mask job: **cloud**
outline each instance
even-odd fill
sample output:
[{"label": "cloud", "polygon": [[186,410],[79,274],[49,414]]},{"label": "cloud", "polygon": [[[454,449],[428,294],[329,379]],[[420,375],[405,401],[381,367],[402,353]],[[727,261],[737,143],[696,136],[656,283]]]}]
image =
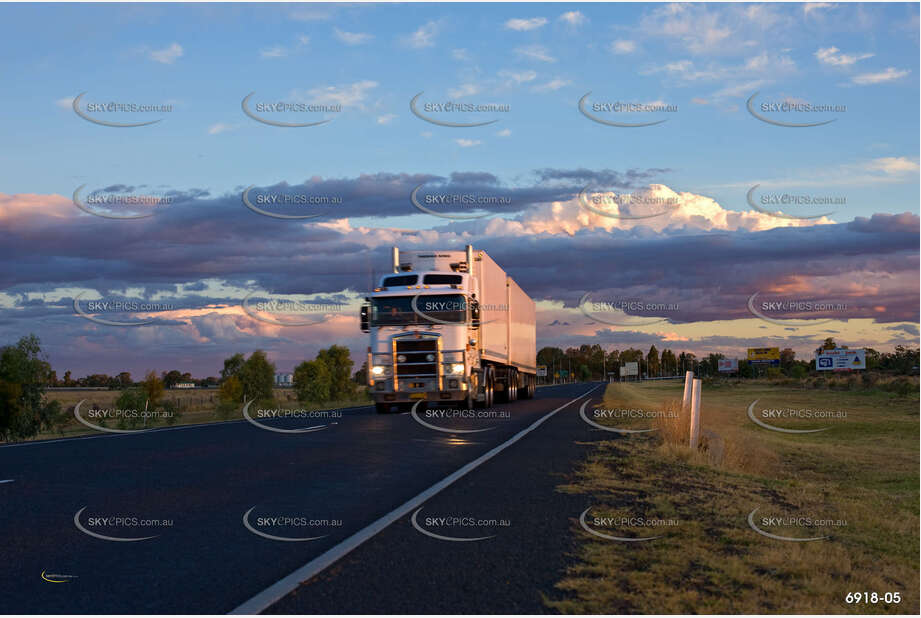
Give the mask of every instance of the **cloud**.
[{"label": "cloud", "polygon": [[467,148],[477,146],[483,143],[479,140],[475,140],[463,138],[459,138],[454,141],[462,148]]},{"label": "cloud", "polygon": [[585,15],[579,11],[568,11],[560,15],[559,19],[564,22],[573,27],[582,25],[588,21]]},{"label": "cloud", "polygon": [[397,116],[391,113],[378,116],[376,120],[378,124],[387,125],[391,123]]},{"label": "cloud", "polygon": [[373,35],[365,33],[360,33],[344,31],[338,28],[334,28],[334,35],[342,42],[348,45],[359,45],[364,44],[370,41],[374,38]]},{"label": "cloud", "polygon": [[421,26],[413,33],[404,39],[405,44],[413,48],[420,49],[434,46],[434,39],[440,29],[440,24],[435,21],[430,21]]},{"label": "cloud", "polygon": [[452,49],[451,55],[453,59],[461,61],[466,61],[470,60],[470,58],[467,50],[463,48]]},{"label": "cloud", "polygon": [[504,27],[507,29],[518,31],[528,31],[537,29],[547,24],[548,20],[543,17],[535,17],[533,18],[513,18],[505,22]]},{"label": "cloud", "polygon": [[528,70],[517,72],[507,71],[500,71],[498,75],[506,82],[506,85],[513,86],[517,86],[535,80],[538,74],[532,70]]},{"label": "cloud", "polygon": [[571,84],[571,80],[567,80],[560,78],[555,78],[555,79],[540,85],[533,87],[534,92],[546,92],[555,91]]},{"label": "cloud", "polygon": [[508,137],[512,134],[511,130],[506,128],[501,130],[496,133],[497,136],[502,137]]},{"label": "cloud", "polygon": [[898,70],[893,67],[889,67],[881,72],[860,74],[852,77],[851,81],[858,85],[870,85],[894,81],[902,78],[909,74],[910,70]]},{"label": "cloud", "polygon": [[305,93],[298,91],[292,92],[292,98],[299,100],[305,100],[315,104],[333,105],[337,104],[345,107],[360,106],[367,97],[370,91],[378,86],[377,82],[370,80],[364,80],[339,86],[329,86],[312,88]]},{"label": "cloud", "polygon": [[63,97],[55,101],[56,106],[62,109],[71,109],[74,101],[75,97]]},{"label": "cloud", "polygon": [[535,44],[516,48],[514,52],[522,57],[543,62],[556,62],[556,60],[545,47]]},{"label": "cloud", "polygon": [[288,54],[287,50],[281,46],[273,46],[273,47],[260,50],[260,56],[263,58],[278,58],[287,56]]},{"label": "cloud", "polygon": [[222,123],[217,123],[210,126],[208,130],[208,135],[215,135],[236,129],[238,125]]},{"label": "cloud", "polygon": [[906,157],[881,157],[873,160],[865,164],[866,168],[872,171],[880,171],[889,175],[899,175],[909,173],[917,174],[919,170],[919,164],[915,161],[911,160]]},{"label": "cloud", "polygon": [[480,91],[480,87],[472,83],[465,83],[456,88],[450,89],[448,92],[451,97],[456,98],[477,95]]},{"label": "cloud", "polygon": [[816,3],[805,3],[803,6],[803,13],[807,16],[814,12],[818,12],[822,10],[826,10],[836,8],[837,6],[836,4],[824,2],[818,2]]},{"label": "cloud", "polygon": [[175,42],[165,48],[158,50],[150,50],[148,54],[151,60],[165,64],[172,64],[179,58],[183,56],[184,52],[182,46]]},{"label": "cloud", "polygon": [[842,54],[838,48],[834,47],[820,48],[813,54],[821,63],[834,66],[850,66],[863,59],[871,58],[875,55],[871,53],[857,54]]},{"label": "cloud", "polygon": [[631,40],[617,40],[612,42],[610,46],[611,51],[616,54],[629,54],[635,52],[636,48],[636,43]]}]

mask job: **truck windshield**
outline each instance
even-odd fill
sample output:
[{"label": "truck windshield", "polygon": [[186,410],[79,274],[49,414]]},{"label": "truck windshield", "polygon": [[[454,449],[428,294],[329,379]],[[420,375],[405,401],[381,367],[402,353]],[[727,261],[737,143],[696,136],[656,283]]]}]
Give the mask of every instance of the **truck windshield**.
[{"label": "truck windshield", "polygon": [[381,297],[372,299],[372,309],[371,322],[372,326],[390,325],[456,323],[465,323],[467,316],[467,304],[464,296],[459,294],[446,294],[442,295],[417,295],[416,300],[416,310],[413,309],[413,296]]}]

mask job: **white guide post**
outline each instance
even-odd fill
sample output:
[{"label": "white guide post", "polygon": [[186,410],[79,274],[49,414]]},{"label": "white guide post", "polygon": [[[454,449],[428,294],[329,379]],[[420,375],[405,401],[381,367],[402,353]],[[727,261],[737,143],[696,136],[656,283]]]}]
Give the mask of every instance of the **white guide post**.
[{"label": "white guide post", "polygon": [[692,389],[690,427],[690,437],[689,444],[692,449],[696,449],[698,445],[700,428],[700,410],[702,379],[694,379]]}]

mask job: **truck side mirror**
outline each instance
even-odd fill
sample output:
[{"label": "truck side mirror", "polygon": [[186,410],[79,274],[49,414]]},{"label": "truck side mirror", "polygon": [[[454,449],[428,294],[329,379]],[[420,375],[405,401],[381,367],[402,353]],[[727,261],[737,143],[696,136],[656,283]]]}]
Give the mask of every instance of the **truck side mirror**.
[{"label": "truck side mirror", "polygon": [[369,332],[369,305],[363,305],[360,310],[360,328],[362,332]]},{"label": "truck side mirror", "polygon": [[480,324],[480,310],[479,303],[475,300],[471,300],[471,320],[473,328],[479,328]]}]

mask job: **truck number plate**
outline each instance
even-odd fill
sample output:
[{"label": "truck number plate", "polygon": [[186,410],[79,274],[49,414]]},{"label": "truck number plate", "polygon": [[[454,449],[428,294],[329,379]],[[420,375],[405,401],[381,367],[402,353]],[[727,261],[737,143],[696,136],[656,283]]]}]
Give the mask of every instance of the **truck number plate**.
[{"label": "truck number plate", "polygon": [[410,399],[424,399],[425,397],[425,393],[411,393],[409,396]]}]

